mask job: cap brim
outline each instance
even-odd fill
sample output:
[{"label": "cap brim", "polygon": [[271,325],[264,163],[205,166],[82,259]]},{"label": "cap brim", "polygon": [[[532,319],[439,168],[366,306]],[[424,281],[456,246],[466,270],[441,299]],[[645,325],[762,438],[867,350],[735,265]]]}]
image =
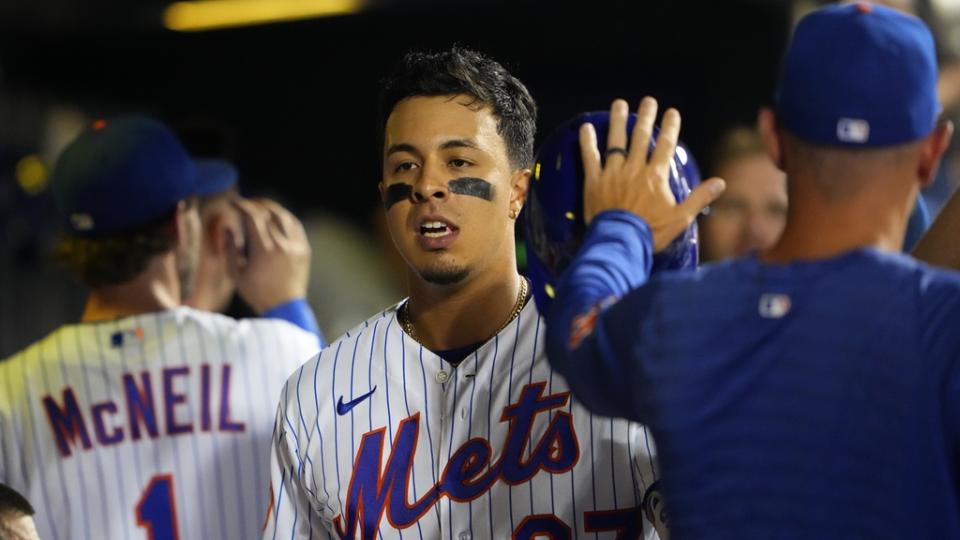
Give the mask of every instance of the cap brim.
[{"label": "cap brim", "polygon": [[237,185],[238,173],[235,167],[225,160],[213,159],[195,159],[194,162],[196,167],[197,179],[197,195],[203,196],[217,194],[225,191]]}]

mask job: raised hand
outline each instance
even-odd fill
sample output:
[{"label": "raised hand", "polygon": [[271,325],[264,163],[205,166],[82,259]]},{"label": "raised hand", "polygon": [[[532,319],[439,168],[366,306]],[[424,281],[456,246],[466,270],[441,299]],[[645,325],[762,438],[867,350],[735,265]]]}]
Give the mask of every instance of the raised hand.
[{"label": "raised hand", "polygon": [[637,119],[628,147],[626,127],[629,114],[627,102],[619,98],[611,104],[606,160],[602,163],[595,130],[592,124],[586,123],[580,128],[580,144],[585,173],[584,204],[585,219],[588,224],[598,213],[612,209],[622,209],[635,214],[647,222],[653,234],[655,252],[663,251],[696,217],[700,211],[716,199],[725,189],[725,182],[719,178],[711,178],[698,185],[683,202],[678,203],[669,187],[670,162],[674,155],[680,131],[681,119],[678,111],[671,108],[664,113],[655,149],[648,160],[647,155],[658,107],[656,100],[648,96],[639,103]]}]

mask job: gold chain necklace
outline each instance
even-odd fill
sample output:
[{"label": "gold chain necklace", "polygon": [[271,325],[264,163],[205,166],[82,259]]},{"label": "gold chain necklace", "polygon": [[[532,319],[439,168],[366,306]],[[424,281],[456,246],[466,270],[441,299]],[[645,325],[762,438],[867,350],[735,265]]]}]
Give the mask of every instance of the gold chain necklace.
[{"label": "gold chain necklace", "polygon": [[[526,278],[521,277],[521,286],[514,306],[508,318],[494,334],[496,334],[503,330],[507,325],[517,317],[525,305],[528,293],[528,283]],[[416,341],[420,341],[414,329],[410,315],[409,298],[398,311],[398,318],[404,331]]]}]

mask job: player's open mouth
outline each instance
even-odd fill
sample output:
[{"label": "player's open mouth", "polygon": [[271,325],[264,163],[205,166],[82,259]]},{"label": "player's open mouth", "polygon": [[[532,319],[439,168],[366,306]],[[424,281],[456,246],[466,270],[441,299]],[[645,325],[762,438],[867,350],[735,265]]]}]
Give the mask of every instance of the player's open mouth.
[{"label": "player's open mouth", "polygon": [[431,221],[420,225],[420,234],[428,238],[440,238],[452,234],[456,231],[455,227],[441,221]]},{"label": "player's open mouth", "polygon": [[416,229],[418,241],[422,248],[430,251],[447,249],[451,245],[458,235],[459,231],[458,227],[438,216],[425,216],[420,222],[418,228]]}]

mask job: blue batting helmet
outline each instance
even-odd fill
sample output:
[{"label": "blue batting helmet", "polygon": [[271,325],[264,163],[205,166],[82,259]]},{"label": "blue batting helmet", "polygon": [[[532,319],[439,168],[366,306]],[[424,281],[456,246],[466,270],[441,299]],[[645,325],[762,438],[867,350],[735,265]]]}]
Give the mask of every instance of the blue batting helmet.
[{"label": "blue batting helmet", "polygon": [[[586,229],[583,213],[583,166],[579,144],[579,127],[588,122],[594,125],[601,151],[605,148],[610,114],[604,111],[583,113],[566,122],[549,136],[539,149],[524,211],[525,232],[527,249],[527,272],[533,283],[534,297],[541,312],[546,312],[552,300],[557,282],[581,246]],[[686,231],[679,236],[664,250],[654,256],[653,271],[696,268],[698,261],[697,228],[695,220]],[[672,161],[669,181],[671,189],[678,202],[684,200],[701,179],[699,171],[691,153],[681,142]],[[632,113],[628,120],[628,133],[632,131],[637,116]],[[650,151],[656,146],[652,139]]]}]

